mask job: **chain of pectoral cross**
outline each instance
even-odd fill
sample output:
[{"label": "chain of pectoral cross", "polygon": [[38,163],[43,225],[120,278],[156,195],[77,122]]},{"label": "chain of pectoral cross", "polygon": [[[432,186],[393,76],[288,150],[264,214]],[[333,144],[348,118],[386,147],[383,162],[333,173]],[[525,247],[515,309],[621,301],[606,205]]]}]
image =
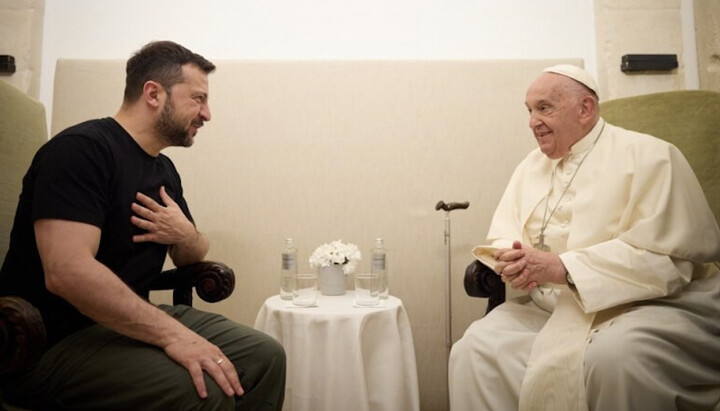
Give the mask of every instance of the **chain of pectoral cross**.
[{"label": "chain of pectoral cross", "polygon": [[587,157],[593,149],[605,127],[605,122],[603,121],[603,126],[587,152],[582,158],[569,181],[552,209],[548,215],[550,196],[553,190],[553,182],[560,162],[557,163],[551,175],[550,184],[546,198],[544,214],[540,232],[535,243],[533,243],[533,247],[542,251],[550,251],[550,247],[545,242],[545,230],[547,227],[552,216],[555,212],[576,176],[580,168]]}]

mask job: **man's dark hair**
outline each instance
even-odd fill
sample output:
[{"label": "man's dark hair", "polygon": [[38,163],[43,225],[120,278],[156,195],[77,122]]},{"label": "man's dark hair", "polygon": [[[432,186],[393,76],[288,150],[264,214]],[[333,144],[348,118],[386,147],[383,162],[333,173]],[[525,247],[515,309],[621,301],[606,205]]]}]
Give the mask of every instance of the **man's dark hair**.
[{"label": "man's dark hair", "polygon": [[173,85],[183,81],[182,65],[193,64],[208,74],[216,69],[215,65],[203,57],[174,42],[168,41],[156,41],[147,44],[129,59],[126,66],[126,84],[124,94],[124,103],[135,102],[142,94],[143,85],[150,80],[160,83],[168,92]]}]

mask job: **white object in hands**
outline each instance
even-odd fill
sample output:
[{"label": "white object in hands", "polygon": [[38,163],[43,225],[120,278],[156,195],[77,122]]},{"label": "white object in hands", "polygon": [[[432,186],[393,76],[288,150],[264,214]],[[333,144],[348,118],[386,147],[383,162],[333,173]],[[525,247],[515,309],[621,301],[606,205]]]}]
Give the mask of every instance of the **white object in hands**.
[{"label": "white object in hands", "polygon": [[491,246],[477,246],[473,248],[472,253],[475,258],[486,266],[494,271],[496,266],[498,262],[493,256],[495,252],[499,250],[499,248]]}]

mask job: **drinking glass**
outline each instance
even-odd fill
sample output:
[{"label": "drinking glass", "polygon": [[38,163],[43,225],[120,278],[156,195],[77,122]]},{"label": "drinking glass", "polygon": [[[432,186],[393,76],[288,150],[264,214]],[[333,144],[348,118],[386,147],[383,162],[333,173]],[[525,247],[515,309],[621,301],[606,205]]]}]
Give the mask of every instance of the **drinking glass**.
[{"label": "drinking glass", "polygon": [[314,306],[317,302],[317,297],[318,285],[317,287],[318,278],[316,273],[300,273],[296,275],[295,282],[295,286],[292,291],[292,300],[294,305],[299,306]]},{"label": "drinking glass", "polygon": [[355,290],[356,298],[355,303],[359,306],[377,306],[379,303],[380,279],[378,274],[374,273],[359,273],[355,275]]}]

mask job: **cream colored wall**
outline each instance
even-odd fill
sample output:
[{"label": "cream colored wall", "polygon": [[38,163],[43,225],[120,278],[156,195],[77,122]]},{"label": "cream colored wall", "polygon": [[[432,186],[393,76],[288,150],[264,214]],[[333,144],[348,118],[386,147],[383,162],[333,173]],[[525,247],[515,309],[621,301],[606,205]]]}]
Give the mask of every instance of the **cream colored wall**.
[{"label": "cream colored wall", "polygon": [[694,0],[694,18],[697,29],[697,56],[698,60],[700,89],[707,90],[720,91],[720,1],[716,0]]},{"label": "cream colored wall", "polygon": [[[451,213],[453,256],[453,340],[458,339],[469,324],[483,314],[486,301],[467,297],[462,287],[462,277],[473,246],[483,241],[491,215],[516,163],[535,145],[527,127],[527,114],[523,102],[526,88],[542,68],[558,61],[357,62],[218,62],[218,71],[210,76],[212,120],[201,130],[192,149],[168,149],[182,175],[186,195],[200,229],[207,233],[212,243],[209,258],[229,263],[237,274],[237,289],[228,300],[211,306],[198,302],[197,306],[220,312],[235,320],[252,325],[263,300],[279,291],[280,252],[285,236],[293,237],[300,250],[301,269],[308,269],[307,259],[318,244],[337,239],[354,242],[366,253],[359,269],[369,269],[368,253],[376,237],[384,238],[388,251],[391,292],[403,300],[411,322],[417,356],[422,410],[443,410],[446,402],[445,279],[444,213],[433,208],[438,201],[470,201],[470,209]],[[57,67],[52,133],[87,118],[113,114],[119,106],[124,74],[122,61],[101,62],[64,60]]]},{"label": "cream colored wall", "polygon": [[[716,0],[595,0],[595,24],[598,76],[601,101],[656,92],[697,88],[720,91],[720,3]],[[679,68],[669,72],[651,72],[623,73],[620,69],[621,56],[627,54],[678,54]]]},{"label": "cream colored wall", "polygon": [[[715,0],[595,0],[595,45],[598,60],[592,62],[592,71],[597,73],[603,100],[658,91],[698,87],[695,80],[688,82],[687,78],[696,79],[699,73],[701,89],[720,90],[720,59],[717,52],[720,41],[720,8]],[[42,48],[44,0],[0,0],[0,53],[15,55],[18,59],[18,73],[12,76],[0,75],[0,80],[9,82],[37,99],[40,86],[40,59]],[[681,67],[674,72],[663,74],[624,74],[619,69],[621,55],[630,53],[675,53],[679,55]],[[446,56],[450,58],[468,57],[468,51],[462,51],[462,45],[459,54]],[[478,49],[496,53],[490,44],[482,44]],[[62,9],[78,7],[77,2],[60,5]],[[69,36],[62,42],[76,44],[78,39]],[[406,47],[391,54],[403,58]],[[64,28],[64,22],[51,20],[52,28],[59,24]],[[467,38],[481,38],[483,31],[479,32]],[[57,47],[51,37],[49,48]],[[45,77],[45,83],[51,82],[53,77]],[[697,51],[693,49],[697,38]],[[527,45],[532,51],[538,48]],[[554,55],[558,55],[557,51],[550,51]],[[88,37],[83,33],[83,39]]]},{"label": "cream colored wall", "polygon": [[[286,0],[260,1],[216,0],[198,3],[194,0],[46,0],[46,10],[43,61],[41,99],[51,113],[54,62],[59,58],[124,59],[152,39],[171,39],[211,59],[267,60],[447,60],[529,58],[533,59],[582,57],[591,71],[595,72],[595,57],[592,1],[545,0],[541,2],[526,0],[480,1],[416,0],[322,0],[308,1]],[[128,22],[132,22],[132,30],[128,30]]]},{"label": "cream colored wall", "polygon": [[[686,84],[682,58],[683,44],[681,0],[596,0],[596,45],[598,57],[598,78],[601,100],[606,100],[654,92],[684,89]],[[629,74],[624,73],[620,70],[621,56],[627,54],[677,54],[680,65],[678,69],[670,72],[652,73],[645,72]]]},{"label": "cream colored wall", "polygon": [[14,55],[17,68],[15,74],[8,74],[0,73],[0,80],[8,82],[25,93],[37,99],[40,92],[40,77],[44,8],[45,0],[0,0],[0,55]]},{"label": "cream colored wall", "polygon": [[[686,82],[686,68],[699,71],[700,89],[720,90],[720,58],[717,51],[720,44],[720,9],[716,0],[686,0],[693,16],[696,28],[683,26],[689,22],[683,19],[683,0],[595,0],[595,30],[597,57],[597,74],[603,100],[660,91],[680,89],[694,86]],[[37,99],[40,92],[40,74],[45,0],[0,0],[0,54],[9,54],[16,57],[18,71],[12,75],[0,75],[0,80],[10,83]],[[619,69],[621,55],[630,53],[678,53],[681,65],[675,72],[660,74],[624,74]],[[697,50],[690,49],[682,43],[688,32],[696,32]],[[697,67],[685,67],[684,59],[686,54],[691,57],[697,55]]]}]

